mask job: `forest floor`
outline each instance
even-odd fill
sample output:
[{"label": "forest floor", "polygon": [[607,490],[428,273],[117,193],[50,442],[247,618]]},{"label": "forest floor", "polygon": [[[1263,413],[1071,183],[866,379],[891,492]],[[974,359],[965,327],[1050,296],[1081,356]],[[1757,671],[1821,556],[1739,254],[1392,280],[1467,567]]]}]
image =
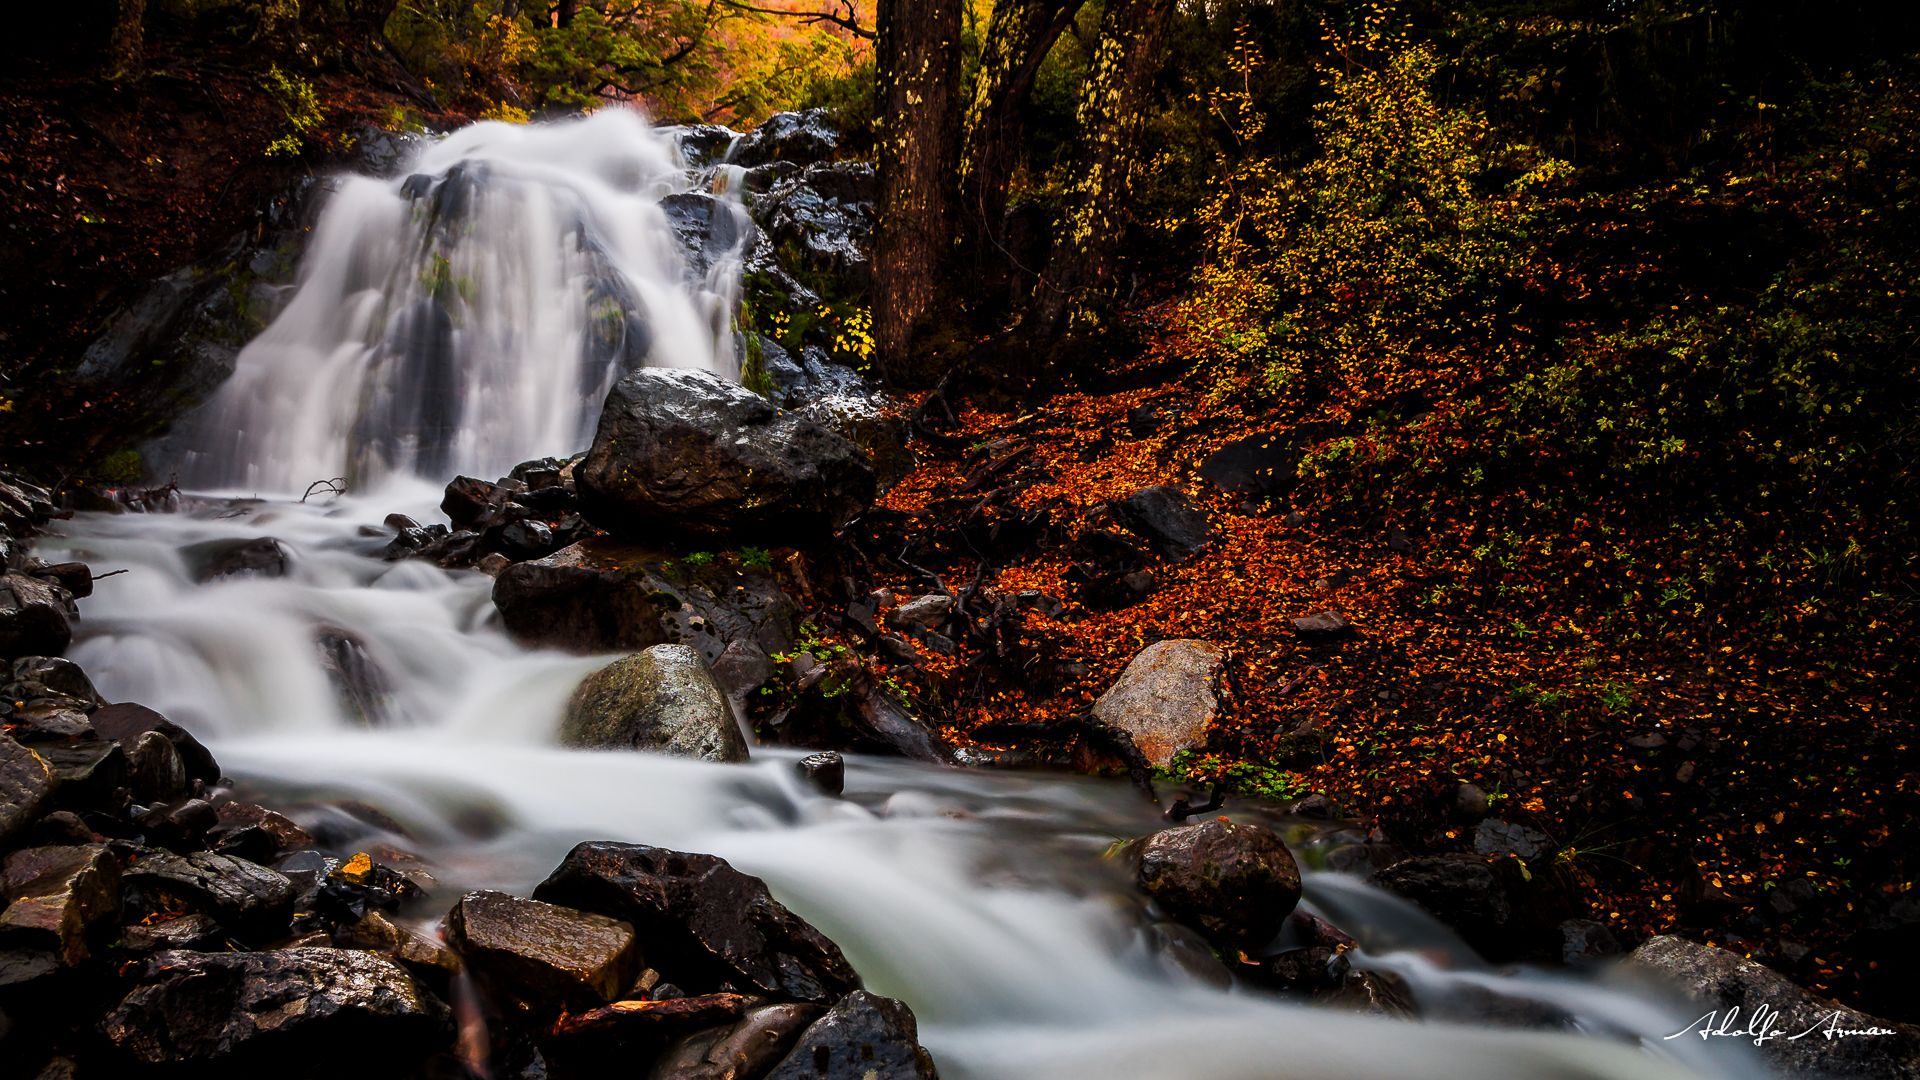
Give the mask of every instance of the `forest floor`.
[{"label": "forest floor", "polygon": [[[1839,681],[1811,650],[1703,620],[1673,622],[1661,636],[1628,642],[1612,632],[1593,595],[1566,581],[1529,579],[1523,564],[1494,590],[1458,586],[1486,578],[1485,552],[1455,525],[1388,522],[1347,512],[1306,486],[1288,498],[1253,500],[1217,489],[1197,472],[1221,446],[1266,432],[1285,445],[1291,430],[1217,400],[1150,360],[1104,389],[1060,393],[1033,405],[941,404],[947,435],[915,444],[921,462],[882,499],[894,536],[914,537],[911,561],[957,590],[973,581],[977,595],[1035,590],[1066,601],[1058,616],[1026,612],[1011,648],[989,634],[961,640],[953,657],[929,653],[909,678],[947,715],[950,738],[998,749],[1026,749],[1018,733],[1086,712],[1141,647],[1164,638],[1200,638],[1228,649],[1228,703],[1204,753],[1177,759],[1186,779],[1279,800],[1320,792],[1414,851],[1473,851],[1475,821],[1454,808],[1462,783],[1487,793],[1490,816],[1542,831],[1552,846],[1547,864],[1566,892],[1630,944],[1654,933],[1683,933],[1763,960],[1817,989],[1894,1017],[1915,1018],[1914,999],[1878,971],[1891,950],[1913,948],[1889,929],[1912,904],[1902,837],[1916,819],[1909,702],[1890,680],[1874,680],[1875,656],[1848,657],[1857,678]],[[1073,536],[1112,525],[1111,502],[1153,485],[1179,486],[1211,517],[1213,544],[1189,561],[1155,560],[1152,592],[1134,603],[1091,602],[1072,580]],[[1293,618],[1333,610],[1357,631],[1345,640],[1314,640],[1294,631]],[[910,572],[888,584],[903,598],[926,587]],[[1530,545],[1582,542],[1545,532],[1516,539]],[[1656,507],[1630,529],[1659,530]]]}]

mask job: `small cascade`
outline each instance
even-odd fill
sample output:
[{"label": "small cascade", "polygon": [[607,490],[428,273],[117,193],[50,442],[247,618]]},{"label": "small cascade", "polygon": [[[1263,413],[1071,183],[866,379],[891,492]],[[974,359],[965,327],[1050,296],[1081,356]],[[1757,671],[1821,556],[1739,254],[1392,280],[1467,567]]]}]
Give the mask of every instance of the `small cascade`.
[{"label": "small cascade", "polygon": [[[585,448],[606,391],[622,373],[642,365],[701,367],[737,378],[730,319],[738,296],[739,253],[707,252],[696,268],[683,256],[663,202],[696,186],[671,138],[628,110],[606,109],[580,120],[540,125],[477,123],[425,147],[397,178],[347,177],[333,193],[310,240],[297,285],[277,318],[241,352],[233,376],[188,425],[177,475],[190,488],[299,493],[315,481],[341,477],[360,490],[407,474],[442,479],[459,471],[495,475],[520,460]],[[722,198],[724,210],[739,215],[737,202]]]}]

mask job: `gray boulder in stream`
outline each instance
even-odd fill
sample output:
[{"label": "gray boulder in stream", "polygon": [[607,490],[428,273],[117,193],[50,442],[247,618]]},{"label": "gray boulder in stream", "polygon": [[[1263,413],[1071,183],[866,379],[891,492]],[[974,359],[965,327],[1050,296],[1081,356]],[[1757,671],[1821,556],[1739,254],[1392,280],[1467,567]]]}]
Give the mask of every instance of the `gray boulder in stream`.
[{"label": "gray boulder in stream", "polygon": [[748,759],[748,749],[725,693],[718,686],[699,653],[687,645],[657,645],[613,663],[589,676],[578,688],[568,706],[561,728],[561,740],[571,746],[601,749],[634,749],[732,763]]},{"label": "gray boulder in stream", "polygon": [[575,470],[581,508],[588,520],[626,539],[640,541],[672,533],[709,538],[772,538],[791,543],[827,534],[863,510],[875,496],[875,474],[865,454],[850,441],[805,416],[779,410],[762,396],[705,370],[654,368],[636,371],[620,380],[608,395],[591,451]]},{"label": "gray boulder in stream", "polygon": [[767,1075],[766,1080],[936,1080],[937,1073],[929,1053],[919,1045],[915,1015],[902,1002],[858,990],[842,999],[803,1032],[795,1048]]}]

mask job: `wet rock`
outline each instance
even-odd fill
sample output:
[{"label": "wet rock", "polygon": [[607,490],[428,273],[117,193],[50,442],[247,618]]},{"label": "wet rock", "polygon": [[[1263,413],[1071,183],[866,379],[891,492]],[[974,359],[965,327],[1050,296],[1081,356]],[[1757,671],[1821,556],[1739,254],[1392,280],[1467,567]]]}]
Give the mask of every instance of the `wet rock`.
[{"label": "wet rock", "polygon": [[122,927],[118,947],[125,951],[141,955],[171,950],[216,950],[223,943],[225,935],[218,923],[209,916],[202,914],[188,914],[180,917]]},{"label": "wet rock", "polygon": [[797,1003],[783,1003],[750,1009],[736,1023],[687,1036],[672,1045],[654,1062],[646,1080],[740,1080],[761,1076],[789,1052],[805,1028],[821,1016],[820,1006]]},{"label": "wet rock", "polygon": [[808,419],[780,411],[757,394],[701,369],[649,368],[622,377],[609,394],[592,449],[575,471],[583,514],[596,524],[628,539],[654,538],[664,529],[701,537],[775,536],[788,541],[821,536],[849,520],[872,501],[875,489],[874,472],[857,446]]},{"label": "wet rock", "polygon": [[796,770],[803,779],[823,793],[834,796],[842,794],[844,790],[844,760],[838,752],[828,751],[808,755],[796,762]]},{"label": "wet rock", "polygon": [[25,744],[52,742],[66,743],[93,737],[95,732],[85,713],[53,702],[37,702],[31,705],[14,709],[7,721],[15,738]]},{"label": "wet rock", "polygon": [[1257,948],[1274,939],[1302,895],[1298,866],[1277,835],[1263,827],[1215,821],[1164,830],[1149,837],[1139,847],[1137,882],[1172,918],[1199,930],[1211,940],[1227,948]]},{"label": "wet rock", "polygon": [[59,657],[27,656],[14,660],[11,669],[11,679],[6,688],[7,697],[28,700],[53,698],[89,712],[104,703],[83,670],[71,661]]},{"label": "wet rock", "polygon": [[455,531],[475,531],[496,523],[512,504],[512,498],[523,486],[519,484],[504,485],[466,476],[458,476],[447,485],[440,509],[449,519]]},{"label": "wet rock", "polygon": [[1111,687],[1094,704],[1094,716],[1100,722],[1129,735],[1143,756],[1151,763],[1165,768],[1177,752],[1202,746],[1220,707],[1215,688],[1224,666],[1224,650],[1208,642],[1196,640],[1168,640],[1150,645],[1134,657]]},{"label": "wet rock", "polygon": [[213,784],[220,780],[220,770],[211,753],[188,732],[153,710],[134,703],[117,703],[100,707],[91,716],[91,722],[101,738],[130,746],[136,745],[140,736],[149,732],[159,732],[171,741],[190,780]]},{"label": "wet rock", "polygon": [[394,691],[386,673],[374,659],[361,639],[350,631],[335,626],[323,626],[316,631],[315,642],[320,662],[344,715],[364,727],[383,726],[393,720]]},{"label": "wet rock", "polygon": [[97,837],[79,815],[70,811],[57,811],[46,815],[37,822],[27,835],[29,846],[59,846],[82,845],[93,842]]},{"label": "wet rock", "polygon": [[1474,851],[1480,855],[1495,856],[1511,855],[1526,861],[1532,861],[1551,853],[1554,849],[1552,842],[1544,833],[1530,827],[1493,818],[1480,821],[1474,833]]},{"label": "wet rock", "polygon": [[27,829],[39,815],[54,787],[55,778],[52,766],[36,752],[4,734],[0,734],[0,844],[4,844]]},{"label": "wet rock", "polygon": [[807,164],[823,160],[835,151],[840,141],[840,131],[832,124],[830,110],[818,108],[803,111],[776,113],[734,143],[727,159],[729,163],[749,168],[775,161]]},{"label": "wet rock", "polygon": [[561,725],[561,740],[571,746],[605,749],[637,749],[714,761],[745,761],[749,753],[728,699],[697,652],[686,645],[657,645],[613,663],[587,677],[572,697]]},{"label": "wet rock", "polygon": [[266,952],[203,953],[179,951],[160,953],[149,960],[136,985],[101,1024],[102,1033],[119,1051],[145,1066],[180,1065],[216,1067],[225,1072],[259,1068],[277,1076],[340,1076],[342,1054],[356,1047],[378,1047],[381,1070],[402,1076],[416,1061],[443,1047],[453,1034],[448,1010],[394,961],[363,951],[305,947]]},{"label": "wet rock", "polygon": [[128,776],[127,757],[119,744],[99,742],[80,742],[68,744],[40,744],[36,749],[53,768],[56,784],[56,799],[62,805],[71,808],[90,809],[114,804],[116,791],[125,784]]},{"label": "wet rock", "polygon": [[123,872],[124,887],[152,910],[181,907],[206,914],[242,934],[262,937],[283,931],[291,915],[298,890],[286,876],[249,861],[210,852],[176,855],[158,850],[140,853]]},{"label": "wet rock", "polygon": [[402,964],[415,974],[443,978],[460,972],[463,968],[461,957],[435,939],[395,923],[379,912],[369,912],[364,918],[336,935],[336,941],[340,946],[371,950]]},{"label": "wet rock", "polygon": [[1178,923],[1162,923],[1151,924],[1146,931],[1152,951],[1167,964],[1195,981],[1222,991],[1230,990],[1233,980],[1232,973],[1223,965],[1206,939],[1192,930]]},{"label": "wet rock", "polygon": [[140,736],[129,755],[129,783],[134,799],[144,803],[161,802],[177,798],[188,791],[188,781],[184,765],[171,741],[157,731],[149,731]]},{"label": "wet rock", "polygon": [[733,202],[702,192],[680,192],[663,197],[659,205],[686,259],[687,272],[694,282],[704,282],[716,261],[736,251],[747,238],[752,226],[742,218]]},{"label": "wet rock", "polygon": [[509,632],[525,644],[558,647],[588,652],[646,648],[670,640],[662,622],[677,607],[656,591],[636,587],[616,559],[599,560],[585,545],[576,544],[543,558],[515,564],[497,575],[491,596]]},{"label": "wet rock", "polygon": [[204,583],[223,579],[252,577],[277,578],[285,576],[289,565],[288,552],[278,540],[268,537],[247,540],[215,540],[189,546],[182,551],[195,580]]},{"label": "wet rock", "polygon": [[697,168],[718,163],[726,159],[729,150],[740,136],[737,131],[718,124],[689,124],[660,128],[661,133],[670,136],[689,167]]},{"label": "wet rock", "polygon": [[857,990],[839,1001],[801,1034],[794,1048],[766,1076],[766,1080],[936,1080],[937,1073],[930,1055],[918,1043],[917,1023],[910,1009],[902,1002]]},{"label": "wet rock", "polygon": [[941,625],[953,610],[954,598],[944,593],[930,593],[905,601],[887,613],[887,624],[897,629],[932,630]]},{"label": "wet rock", "polygon": [[32,655],[53,655],[61,653],[71,643],[72,631],[68,616],[72,603],[66,591],[59,586],[24,574],[7,573],[0,577],[0,659]]},{"label": "wet rock", "polygon": [[628,844],[593,842],[578,845],[534,893],[536,899],[622,919],[634,925],[647,952],[647,961],[677,985],[714,990],[725,984],[780,999],[826,1003],[859,986],[858,976],[832,942],[771,897],[763,881],[739,872],[717,857]]},{"label": "wet rock", "polygon": [[11,941],[27,941],[52,947],[67,965],[79,964],[90,956],[89,938],[97,928],[111,923],[120,914],[119,865],[106,845],[95,845],[27,848],[8,854],[0,868],[0,896],[9,902],[0,915],[0,935]]},{"label": "wet rock", "polygon": [[[1920,1075],[1920,1028],[1880,1019],[1816,996],[1766,966],[1727,951],[1660,934],[1629,954],[1629,967],[1650,974],[1687,997],[1693,1004],[1674,1026],[1703,1017],[1692,1031],[1727,1023],[1728,1030],[1744,1031],[1755,1024],[1780,1035],[1759,1042],[1761,1054],[1782,1074],[1858,1078]],[[1885,1034],[1827,1037],[1827,1031],[1877,1031]]]},{"label": "wet rock", "polygon": [[1455,813],[1464,820],[1475,821],[1485,817],[1489,810],[1491,801],[1487,792],[1476,784],[1462,783],[1455,789],[1453,807]]},{"label": "wet rock", "polygon": [[557,547],[552,528],[542,521],[528,519],[510,523],[500,529],[498,543],[500,551],[516,561],[542,557],[552,552]]},{"label": "wet rock", "polygon": [[283,853],[313,847],[314,839],[307,831],[285,816],[256,804],[229,800],[215,807],[215,822],[211,829],[211,841],[221,853],[265,863]]},{"label": "wet rock", "polygon": [[1473,946],[1494,955],[1510,955],[1514,943],[1509,937],[1519,924],[1519,915],[1508,881],[1486,858],[1465,853],[1411,857],[1374,872],[1373,883],[1413,902],[1461,934]]},{"label": "wet rock", "polygon": [[1352,624],[1337,611],[1329,610],[1322,612],[1292,619],[1291,623],[1295,633],[1304,638],[1316,640],[1332,640],[1352,635],[1354,631]]},{"label": "wet rock", "polygon": [[1211,541],[1211,526],[1206,514],[1192,504],[1184,493],[1172,486],[1157,486],[1141,490],[1116,503],[1114,509],[1122,524],[1130,531],[1148,541],[1156,551],[1176,560],[1184,560],[1204,550]]},{"label": "wet rock", "polygon": [[614,919],[497,892],[485,891],[465,894],[446,919],[450,944],[492,992],[525,1008],[547,1011],[592,1009],[616,998],[630,985],[640,969],[639,943],[631,925]]}]

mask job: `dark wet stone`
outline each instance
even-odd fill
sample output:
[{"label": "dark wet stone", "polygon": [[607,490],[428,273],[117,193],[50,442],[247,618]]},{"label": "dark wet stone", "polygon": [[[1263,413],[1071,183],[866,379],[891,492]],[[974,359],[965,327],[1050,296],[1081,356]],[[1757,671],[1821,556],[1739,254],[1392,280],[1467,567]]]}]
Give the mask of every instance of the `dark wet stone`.
[{"label": "dark wet stone", "polygon": [[874,473],[864,454],[846,439],[797,414],[782,412],[753,392],[701,369],[649,368],[625,376],[610,392],[591,451],[575,471],[582,511],[589,520],[631,541],[654,539],[664,530],[705,538],[775,537],[790,542],[823,536],[866,507],[875,494]]},{"label": "dark wet stone", "polygon": [[832,750],[808,755],[796,762],[796,770],[802,778],[825,794],[837,796],[843,793],[845,765],[842,755]]},{"label": "dark wet stone", "polygon": [[400,1076],[423,1057],[444,1047],[452,1034],[449,1010],[393,961],[362,951],[307,947],[266,952],[208,953],[178,951],[159,953],[148,961],[135,986],[101,1024],[101,1032],[119,1051],[143,1065],[194,1065],[230,1070],[259,1069],[254,1075],[336,1077],[342,1074],[342,1056],[377,1047],[380,1070]]},{"label": "dark wet stone", "polygon": [[622,919],[634,925],[646,950],[648,963],[681,986],[717,989],[726,984],[781,999],[826,1002],[859,986],[859,978],[833,943],[772,897],[761,880],[739,872],[715,856],[609,842],[579,844],[535,893],[536,899]]},{"label": "dark wet stone", "polygon": [[134,703],[116,703],[101,707],[92,714],[91,721],[100,738],[129,746],[137,744],[139,737],[148,732],[159,732],[172,742],[190,780],[213,784],[220,780],[220,770],[211,753],[188,732],[153,710]]},{"label": "dark wet stone", "polygon": [[248,861],[210,852],[179,855],[157,851],[141,852],[123,872],[124,887],[155,911],[173,904],[204,913],[242,934],[260,936],[283,932],[292,913],[298,890],[285,875]]},{"label": "dark wet stone", "polygon": [[1139,845],[1138,883],[1173,918],[1200,931],[1217,944],[1232,948],[1257,948],[1274,939],[1300,898],[1301,886],[1297,865],[1278,836],[1264,827],[1212,821],[1165,830],[1149,837]]},{"label": "dark wet stone", "polygon": [[522,1007],[544,1011],[592,1009],[616,998],[632,983],[640,968],[639,944],[632,925],[615,919],[497,892],[485,891],[466,894],[447,917],[448,942],[492,992]]},{"label": "dark wet stone", "polygon": [[440,508],[448,517],[455,531],[476,530],[494,523],[512,502],[512,496],[522,487],[516,482],[511,487],[461,475],[448,484]]},{"label": "dark wet stone", "polygon": [[559,734],[566,745],[600,749],[635,749],[714,761],[745,761],[748,756],[747,746],[726,696],[712,676],[698,652],[688,646],[662,644],[617,661],[586,677],[569,702]]},{"label": "dark wet stone", "polygon": [[90,956],[89,939],[98,928],[115,920],[120,912],[119,865],[106,845],[25,848],[8,854],[0,868],[0,883],[7,906],[0,913],[0,935],[13,942],[27,941],[54,949],[68,965],[78,964]]},{"label": "dark wet stone", "polygon": [[215,540],[189,546],[183,553],[196,581],[207,582],[224,579],[249,577],[272,578],[284,577],[289,567],[289,554],[278,540],[268,537],[246,540]]},{"label": "dark wet stone", "polygon": [[60,586],[24,574],[6,573],[0,576],[0,658],[60,654],[71,643],[72,632],[69,617],[71,599]]},{"label": "dark wet stone", "polygon": [[936,1080],[937,1073],[930,1055],[918,1043],[917,1024],[911,1010],[902,1002],[857,990],[845,996],[803,1032],[792,1050],[767,1075],[765,1080]]},{"label": "dark wet stone", "polygon": [[733,144],[727,161],[748,168],[776,161],[806,164],[822,160],[832,154],[839,144],[841,134],[832,122],[829,110],[818,108],[803,111],[775,113]]}]

